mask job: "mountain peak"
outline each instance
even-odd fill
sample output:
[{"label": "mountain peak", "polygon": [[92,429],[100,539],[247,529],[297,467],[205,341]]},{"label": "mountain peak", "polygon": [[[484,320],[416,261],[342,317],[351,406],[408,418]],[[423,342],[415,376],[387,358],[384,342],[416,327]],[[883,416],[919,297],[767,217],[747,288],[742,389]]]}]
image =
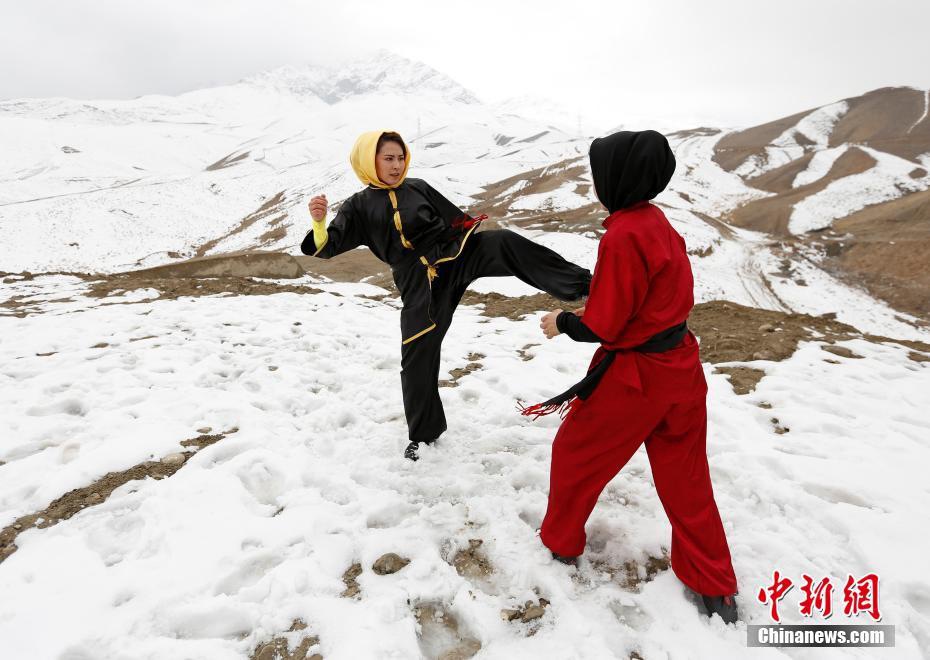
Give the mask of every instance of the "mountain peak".
[{"label": "mountain peak", "polygon": [[395,93],[439,96],[449,101],[471,104],[479,102],[473,93],[451,78],[420,62],[408,59],[383,49],[363,57],[328,65],[283,66],[246,79],[246,83],[261,86],[268,86],[301,95],[311,94],[332,105],[356,96],[372,93]]}]

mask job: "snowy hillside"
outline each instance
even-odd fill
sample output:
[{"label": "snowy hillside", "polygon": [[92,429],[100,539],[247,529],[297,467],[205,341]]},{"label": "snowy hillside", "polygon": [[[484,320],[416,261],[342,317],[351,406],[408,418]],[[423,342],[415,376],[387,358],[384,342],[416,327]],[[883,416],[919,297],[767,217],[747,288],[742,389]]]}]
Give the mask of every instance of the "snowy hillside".
[{"label": "snowy hillside", "polygon": [[741,227],[766,232],[807,252],[819,265],[903,311],[930,319],[930,269],[925,268],[930,250],[930,126],[930,91],[902,87],[884,88],[775,121],[723,135],[714,147],[714,161],[757,192],[757,198],[732,210],[720,219]]},{"label": "snowy hillside", "polygon": [[753,186],[771,193],[774,198],[742,209],[734,218],[745,225],[768,230],[784,230],[783,220],[776,217],[776,209],[787,218],[787,231],[793,234],[822,230],[859,210],[894,200],[930,188],[930,91],[907,88],[888,88],[851,99],[842,100],[810,111],[724,136],[716,147],[715,160]]},{"label": "snowy hillside", "polygon": [[[197,91],[176,97],[145,97],[131,101],[74,102],[67,99],[0,102],[0,141],[7,156],[0,172],[0,270],[113,272],[195,256],[251,248],[287,250],[298,244],[307,229],[306,197],[324,190],[334,203],[356,191],[360,185],[347,166],[347,152],[359,132],[382,126],[401,131],[413,148],[411,176],[424,176],[463,206],[486,183],[586,150],[586,142],[565,129],[510,114],[498,115],[454,82],[426,66],[392,56],[333,70],[283,68],[229,87]],[[269,200],[276,199],[265,222],[249,222],[250,217]],[[377,93],[360,81],[383,81],[385,90]]]}]

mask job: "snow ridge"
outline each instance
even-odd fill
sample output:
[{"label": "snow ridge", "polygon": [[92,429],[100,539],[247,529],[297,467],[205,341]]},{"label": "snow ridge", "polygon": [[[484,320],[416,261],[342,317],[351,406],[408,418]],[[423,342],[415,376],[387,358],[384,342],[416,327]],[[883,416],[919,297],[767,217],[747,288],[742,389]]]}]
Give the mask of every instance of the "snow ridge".
[{"label": "snow ridge", "polygon": [[930,110],[930,89],[924,91],[924,110],[922,115],[914,123],[907,131],[908,134],[927,117],[928,113]]},{"label": "snow ridge", "polygon": [[[796,125],[789,128],[776,138],[766,149],[764,154],[751,156],[734,172],[745,178],[752,178],[782,166],[803,156],[807,151],[826,148],[834,126],[849,109],[848,103],[841,101],[816,109],[801,119]],[[798,141],[798,136],[804,138],[805,145]]]}]

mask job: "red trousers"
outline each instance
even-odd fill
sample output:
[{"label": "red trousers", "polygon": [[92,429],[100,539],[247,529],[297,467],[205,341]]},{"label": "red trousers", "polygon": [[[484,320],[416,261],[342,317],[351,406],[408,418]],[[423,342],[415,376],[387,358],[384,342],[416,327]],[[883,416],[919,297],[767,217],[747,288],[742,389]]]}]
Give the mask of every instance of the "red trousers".
[{"label": "red trousers", "polygon": [[732,595],[738,590],[723,526],[713,495],[706,454],[706,405],[705,396],[681,403],[656,403],[629,389],[606,386],[606,378],[587,400],[576,402],[559,429],[553,445],[548,508],[541,530],[541,540],[551,551],[564,556],[582,555],[586,539],[584,527],[602,490],[629,460],[641,444],[645,442],[657,492],[672,526],[671,565],[678,578],[695,592],[709,596]]}]

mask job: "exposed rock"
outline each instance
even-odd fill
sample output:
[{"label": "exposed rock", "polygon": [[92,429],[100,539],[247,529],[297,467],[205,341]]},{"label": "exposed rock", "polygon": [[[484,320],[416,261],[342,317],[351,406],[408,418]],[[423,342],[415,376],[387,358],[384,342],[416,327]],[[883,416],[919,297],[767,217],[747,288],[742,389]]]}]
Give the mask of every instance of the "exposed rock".
[{"label": "exposed rock", "polygon": [[307,629],[307,624],[296,618],[287,632],[273,639],[258,646],[252,654],[250,660],[322,660],[322,655],[318,654],[308,655],[311,648],[319,643],[319,637],[310,635],[301,638],[295,649],[291,652],[288,637],[293,641],[296,636],[286,634],[300,632]]},{"label": "exposed rock", "polygon": [[172,453],[165,456],[161,459],[162,463],[169,466],[179,466],[185,463],[187,459],[184,453],[178,453]]},{"label": "exposed rock", "polygon": [[484,542],[480,539],[470,539],[468,548],[460,550],[456,553],[451,562],[458,574],[464,577],[475,579],[481,579],[486,578],[493,572],[493,568],[487,558],[480,552],[480,548]]},{"label": "exposed rock", "polygon": [[779,435],[787,433],[790,431],[790,428],[782,426],[778,418],[773,418],[770,420],[774,427],[774,432]]},{"label": "exposed rock", "polygon": [[362,574],[362,568],[361,564],[356,562],[351,565],[345,572],[342,579],[346,587],[340,596],[347,598],[354,598],[360,594],[360,587],[356,579]]},{"label": "exposed rock", "polygon": [[857,354],[847,347],[843,346],[829,345],[822,345],[821,347],[823,350],[838,356],[848,358],[861,359],[863,356]]},{"label": "exposed rock", "polygon": [[501,618],[506,621],[512,621],[519,620],[522,622],[529,622],[540,618],[545,614],[545,610],[551,602],[544,598],[540,598],[536,604],[531,601],[526,601],[522,607],[505,609],[501,610]]},{"label": "exposed rock", "polygon": [[198,258],[130,272],[131,276],[143,278],[194,278],[217,277],[252,277],[282,279],[292,279],[304,276],[305,272],[293,256],[284,253],[272,252],[245,252]]},{"label": "exposed rock", "polygon": [[372,566],[372,570],[379,575],[388,575],[398,572],[411,562],[409,559],[401,557],[395,553],[386,553],[377,559]]},{"label": "exposed rock", "polygon": [[522,622],[527,622],[542,617],[545,613],[545,607],[538,605],[529,605],[524,611],[521,617]]}]

